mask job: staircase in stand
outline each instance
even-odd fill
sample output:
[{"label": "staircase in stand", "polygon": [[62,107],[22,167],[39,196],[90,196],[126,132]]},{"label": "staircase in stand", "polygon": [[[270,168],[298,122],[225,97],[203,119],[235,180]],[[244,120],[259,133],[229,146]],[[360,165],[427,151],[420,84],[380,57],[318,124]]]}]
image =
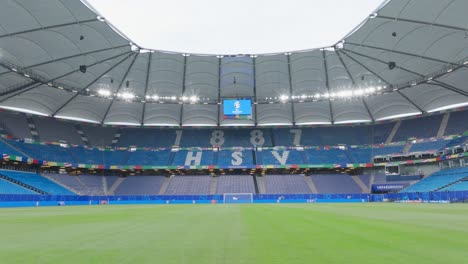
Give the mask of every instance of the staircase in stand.
[{"label": "staircase in stand", "polygon": [[368,186],[366,186],[364,182],[357,176],[351,176],[351,177],[354,181],[360,188],[362,193],[369,193],[370,191]]},{"label": "staircase in stand", "polygon": [[401,121],[400,120],[396,122],[394,126],[385,143],[388,144],[392,142],[394,137],[396,134],[401,124]]},{"label": "staircase in stand", "polygon": [[51,181],[57,184],[58,185],[62,186],[64,188],[69,190],[74,193],[81,195],[81,193],[73,188],[64,184],[62,184],[62,183],[58,181],[53,178],[43,174],[41,174],[41,176],[46,178]]},{"label": "staircase in stand", "polygon": [[447,114],[444,114],[438,131],[437,134],[437,138],[442,138],[444,136],[448,122],[450,117],[450,113],[445,113]]},{"label": "staircase in stand", "polygon": [[110,195],[114,195],[116,190],[122,183],[126,178],[120,177],[119,177],[107,191],[107,194]]},{"label": "staircase in stand", "polygon": [[308,186],[312,193],[316,194],[317,193],[318,193],[317,189],[310,176],[303,176],[306,178],[304,178]]},{"label": "staircase in stand", "polygon": [[171,177],[166,177],[159,191],[159,195],[164,195],[167,189],[171,179]]},{"label": "staircase in stand", "polygon": [[254,176],[257,182],[258,188],[258,193],[261,194],[265,194],[266,192],[266,188],[265,181],[264,177],[258,176]]},{"label": "staircase in stand", "polygon": [[16,147],[15,146],[10,144],[6,141],[1,138],[0,137],[0,141],[1,141],[5,144],[12,148],[13,149],[14,149],[20,153],[24,155],[24,157],[31,158],[32,158],[31,156],[24,152],[20,149]]},{"label": "staircase in stand", "polygon": [[468,177],[461,179],[457,181],[453,182],[450,183],[435,190],[433,191],[436,192],[445,188],[456,184],[463,181],[468,181]]},{"label": "staircase in stand", "polygon": [[105,176],[101,176],[102,178],[102,183],[103,191],[105,195],[108,195],[107,189],[108,190],[107,178]]},{"label": "staircase in stand", "polygon": [[413,145],[411,141],[407,141],[404,148],[403,149],[403,153],[405,154],[409,153],[410,150],[412,146]]},{"label": "staircase in stand", "polygon": [[211,178],[210,187],[210,194],[212,195],[216,194],[217,187],[218,177],[213,177]]},{"label": "staircase in stand", "polygon": [[40,137],[37,130],[33,119],[32,116],[27,115],[26,118],[28,125],[28,127],[32,136],[32,139],[36,141],[40,141]]},{"label": "staircase in stand", "polygon": [[18,185],[22,187],[33,191],[39,194],[47,195],[50,194],[46,192],[35,187],[24,183],[11,178],[0,174],[0,178],[1,178],[14,184]]}]

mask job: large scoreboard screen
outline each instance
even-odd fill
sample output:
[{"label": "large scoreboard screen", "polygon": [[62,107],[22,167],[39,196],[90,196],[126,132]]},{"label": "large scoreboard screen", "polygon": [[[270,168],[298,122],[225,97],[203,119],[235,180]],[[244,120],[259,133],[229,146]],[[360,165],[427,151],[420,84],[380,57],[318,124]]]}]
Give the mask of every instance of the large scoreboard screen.
[{"label": "large scoreboard screen", "polygon": [[252,118],[252,100],[248,98],[246,99],[223,99],[223,107],[224,119],[241,119],[245,120],[246,119],[251,120]]}]

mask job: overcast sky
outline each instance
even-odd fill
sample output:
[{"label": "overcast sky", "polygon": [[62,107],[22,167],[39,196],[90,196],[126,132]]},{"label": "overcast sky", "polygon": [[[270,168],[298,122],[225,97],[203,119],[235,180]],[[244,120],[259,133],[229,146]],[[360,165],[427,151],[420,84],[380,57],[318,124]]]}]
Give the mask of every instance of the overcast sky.
[{"label": "overcast sky", "polygon": [[113,24],[137,44],[143,47],[153,49],[183,52],[217,54],[242,54],[280,52],[315,48],[333,45],[348,33],[361,22],[381,4],[384,0],[245,0],[86,0]]}]

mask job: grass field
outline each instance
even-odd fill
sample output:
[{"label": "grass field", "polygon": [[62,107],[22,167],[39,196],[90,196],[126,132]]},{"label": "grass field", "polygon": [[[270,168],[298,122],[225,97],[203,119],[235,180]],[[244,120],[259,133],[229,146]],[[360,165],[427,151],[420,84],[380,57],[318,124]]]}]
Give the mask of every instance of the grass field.
[{"label": "grass field", "polygon": [[468,255],[468,205],[390,204],[271,204],[267,205],[192,205],[55,207],[0,209],[0,263],[205,263],[389,263],[467,263]]}]

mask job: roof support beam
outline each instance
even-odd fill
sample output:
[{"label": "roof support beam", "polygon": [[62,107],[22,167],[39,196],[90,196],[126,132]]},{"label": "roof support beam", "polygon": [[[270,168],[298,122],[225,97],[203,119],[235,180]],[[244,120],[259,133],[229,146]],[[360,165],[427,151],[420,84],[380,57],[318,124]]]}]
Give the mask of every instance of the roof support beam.
[{"label": "roof support beam", "polygon": [[354,79],[349,70],[349,69],[342,58],[342,57],[339,52],[336,52],[336,54],[338,57],[343,66],[344,67],[347,74],[352,82],[353,85],[356,85],[356,83]]},{"label": "roof support beam", "polygon": [[345,42],[345,45],[350,45],[363,47],[367,48],[380,50],[390,52],[419,58],[436,62],[444,64],[453,65],[455,65],[455,63],[434,58],[420,55],[410,53],[396,50],[393,50],[385,48],[368,45],[362,44],[358,44],[350,42]]},{"label": "roof support beam", "polygon": [[[360,65],[373,74],[386,83],[387,85],[392,86],[389,82],[384,79],[371,70],[366,66],[348,54],[343,50],[342,53]],[[399,91],[397,91],[397,92],[415,107],[423,113],[427,113],[426,112],[406,96]]]},{"label": "roof support beam", "polygon": [[[32,82],[27,83],[17,87],[9,91],[4,92],[0,93],[0,96],[11,95],[1,100],[0,103],[5,101],[19,94],[32,89],[40,86],[41,84],[36,81],[32,81]],[[28,88],[30,89],[27,89]],[[27,90],[24,90],[25,89]]]},{"label": "roof support beam", "polygon": [[292,100],[293,92],[292,83],[291,66],[291,61],[290,56],[292,56],[288,54],[287,57],[288,70],[289,92],[289,97],[291,104],[292,117],[293,125],[295,125],[296,124],[295,119],[295,114],[294,101]]},{"label": "roof support beam", "polygon": [[[186,86],[186,81],[187,63],[187,56],[184,56],[184,65],[183,69],[182,86],[182,91],[181,96],[183,97],[185,96]],[[185,104],[181,103],[180,113],[179,120],[179,124],[181,128],[183,124],[182,119],[183,121],[183,109],[184,105]]]},{"label": "roof support beam", "polygon": [[377,15],[376,18],[384,19],[389,20],[400,21],[425,25],[429,26],[438,27],[449,29],[462,31],[466,31],[468,29],[459,27],[448,25],[440,24],[429,22],[422,21],[409,19],[393,17]]},{"label": "roof support beam", "polygon": [[60,24],[51,26],[36,28],[22,31],[10,33],[2,35],[0,35],[0,38],[10,37],[22,34],[30,33],[43,30],[46,30],[75,25],[90,23],[98,21],[100,21],[96,18],[92,19],[80,21],[77,21],[73,22]]},{"label": "roof support beam", "polygon": [[254,56],[253,61],[253,84],[254,102],[254,111],[255,117],[254,123],[256,127],[258,124],[257,112],[258,104],[257,91],[256,86],[257,88],[256,73],[256,59]]},{"label": "roof support beam", "polygon": [[[78,69],[67,73],[57,77],[55,77],[46,81],[33,79],[31,79],[40,84],[48,85],[48,83],[52,82],[58,79],[65,77],[81,70]],[[105,59],[94,63],[90,65],[87,66],[90,67],[91,67],[104,62],[124,55],[129,53],[131,52],[126,52],[128,53],[119,54],[119,55],[108,58]],[[16,95],[18,95],[22,93],[31,90],[29,89],[25,90],[23,90],[15,94]],[[77,95],[82,91],[89,87],[85,87],[78,92]]]},{"label": "roof support beam", "polygon": [[375,123],[375,119],[372,114],[369,107],[368,106],[367,102],[366,102],[364,97],[363,96],[362,100],[365,107],[373,123],[374,121]]},{"label": "roof support beam", "polygon": [[[447,89],[457,93],[464,96],[468,96],[468,92],[466,92],[458,88],[442,82],[437,80],[432,80],[432,82],[436,82],[437,83],[441,86]],[[389,62],[384,61],[374,57],[359,53],[354,51],[344,49],[346,50],[346,51],[372,60],[388,65]],[[415,75],[419,76],[420,78],[424,78],[425,76],[419,73],[405,68],[398,65],[396,65],[396,69],[397,68]]]},{"label": "roof support beam", "polygon": [[[323,48],[322,53],[324,66],[325,80],[325,84],[329,94],[331,93],[330,90],[329,84],[329,80],[327,64],[326,54],[324,49]],[[334,115],[333,111],[332,104],[331,100],[329,100],[329,108],[331,120],[332,125],[334,122]]]},{"label": "roof support beam", "polygon": [[382,77],[366,66],[362,63],[351,56],[342,50],[338,52],[340,52],[355,62],[368,71],[381,80],[386,84],[389,86],[393,86],[392,84],[387,81]]},{"label": "roof support beam", "polygon": [[428,113],[427,112],[418,106],[415,102],[410,99],[405,95],[398,90],[397,93],[399,94],[409,102],[421,112],[424,114]]},{"label": "roof support beam", "polygon": [[217,97],[218,95],[217,104],[218,113],[217,118],[217,125],[219,128],[220,124],[221,106],[221,72],[222,58],[218,58],[218,92]]},{"label": "roof support beam", "polygon": [[[128,75],[128,74],[133,66],[140,53],[136,53],[136,55],[134,55],[133,59],[130,64],[123,77],[115,93],[116,94],[118,94],[124,82]],[[107,108],[107,109],[101,122],[101,124],[103,124],[106,118],[108,113],[112,106],[115,100],[116,96],[117,95],[113,96],[113,97],[111,102]]]},{"label": "roof support beam", "polygon": [[457,88],[439,81],[435,80],[428,82],[425,84],[431,85],[438,86],[449,90],[454,92],[465,96],[468,97],[468,92],[466,92]]},{"label": "roof support beam", "polygon": [[148,99],[147,95],[149,83],[150,73],[152,57],[153,52],[149,53],[147,68],[145,84],[144,94],[144,100],[142,112],[141,123],[143,127],[144,124],[146,107],[146,102]]},{"label": "roof support beam", "polygon": [[124,58],[115,64],[107,70],[92,81],[83,88],[80,90],[73,96],[58,108],[51,116],[54,116],[60,111],[68,104],[74,99],[84,90],[88,88],[94,83],[105,75],[119,65],[129,58],[132,54],[128,54],[127,52],[128,55]]},{"label": "roof support beam", "polygon": [[[77,54],[60,58],[55,59],[40,63],[28,66],[22,69],[28,69],[40,66],[65,60],[77,57],[89,55],[95,53],[103,52],[106,51],[114,49],[122,48],[128,46],[127,44],[125,45],[123,45],[115,47],[102,49],[92,51],[84,53]],[[7,73],[5,72],[6,73],[1,73],[0,75]]]}]

